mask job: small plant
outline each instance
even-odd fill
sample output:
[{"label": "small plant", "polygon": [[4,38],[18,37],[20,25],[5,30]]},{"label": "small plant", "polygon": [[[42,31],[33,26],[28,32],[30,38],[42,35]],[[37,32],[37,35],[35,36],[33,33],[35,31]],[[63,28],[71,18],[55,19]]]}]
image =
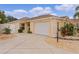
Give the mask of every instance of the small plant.
[{"label": "small plant", "polygon": [[63,26],[61,29],[61,34],[64,38],[65,35],[67,35],[67,31]]},{"label": "small plant", "polygon": [[79,34],[79,26],[78,23],[76,29]]},{"label": "small plant", "polygon": [[32,33],[30,30],[30,26],[27,32],[28,33]]},{"label": "small plant", "polygon": [[32,33],[29,29],[27,33]]},{"label": "small plant", "polygon": [[19,29],[18,30],[19,33],[23,33],[23,31],[21,28]]},{"label": "small plant", "polygon": [[11,29],[7,28],[5,28],[3,33],[6,34],[10,34],[11,33]]}]

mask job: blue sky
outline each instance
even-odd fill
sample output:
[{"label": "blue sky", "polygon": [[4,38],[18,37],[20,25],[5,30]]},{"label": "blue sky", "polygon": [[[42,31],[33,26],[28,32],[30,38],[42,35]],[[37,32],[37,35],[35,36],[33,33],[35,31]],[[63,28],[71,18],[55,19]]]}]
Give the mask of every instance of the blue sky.
[{"label": "blue sky", "polygon": [[70,16],[68,17],[73,18],[73,16],[75,12],[75,7],[78,5],[70,4],[71,5],[67,4],[0,4],[0,10],[4,10],[6,15],[10,15],[15,17],[19,19],[19,18],[26,17],[35,17],[40,15],[49,14],[55,15],[58,16]]},{"label": "blue sky", "polygon": [[[56,5],[58,4],[0,4],[0,9],[3,10],[10,10],[8,11],[12,10],[21,9],[29,10],[36,7],[52,7],[52,8]],[[60,5],[60,4],[59,3],[59,5]]]}]

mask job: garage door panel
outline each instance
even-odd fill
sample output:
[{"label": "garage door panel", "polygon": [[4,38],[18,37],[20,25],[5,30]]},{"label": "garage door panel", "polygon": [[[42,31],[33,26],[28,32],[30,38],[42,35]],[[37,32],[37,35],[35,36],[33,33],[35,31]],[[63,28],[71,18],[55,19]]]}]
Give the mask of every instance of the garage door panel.
[{"label": "garage door panel", "polygon": [[[49,35],[47,36],[56,37],[57,35],[57,23],[55,22],[50,22],[52,23],[46,22],[44,23],[36,23],[35,26],[35,33],[38,34]],[[50,25],[51,25],[51,26],[50,27]]]},{"label": "garage door panel", "polygon": [[38,34],[48,35],[49,31],[49,23],[47,22],[43,23],[36,23],[35,26],[35,33]]}]

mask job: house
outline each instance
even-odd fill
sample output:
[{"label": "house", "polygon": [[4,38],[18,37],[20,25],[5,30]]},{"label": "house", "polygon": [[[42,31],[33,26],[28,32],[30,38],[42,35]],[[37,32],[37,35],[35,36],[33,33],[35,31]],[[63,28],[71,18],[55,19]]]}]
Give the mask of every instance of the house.
[{"label": "house", "polygon": [[[23,32],[28,32],[29,31],[35,34],[38,34],[45,35],[53,37],[57,37],[57,30],[58,32],[57,28],[59,27],[59,29],[63,26],[65,22],[70,22],[68,23],[72,22],[74,25],[74,21],[75,21],[75,25],[77,22],[78,21],[73,20],[69,20],[69,18],[65,16],[61,17],[48,14],[46,15],[44,15],[36,17],[31,18],[25,17],[18,20],[7,23],[8,26],[7,27],[11,29],[11,33],[18,33],[18,31],[21,27],[23,30]],[[60,31],[59,34],[61,37]]]}]

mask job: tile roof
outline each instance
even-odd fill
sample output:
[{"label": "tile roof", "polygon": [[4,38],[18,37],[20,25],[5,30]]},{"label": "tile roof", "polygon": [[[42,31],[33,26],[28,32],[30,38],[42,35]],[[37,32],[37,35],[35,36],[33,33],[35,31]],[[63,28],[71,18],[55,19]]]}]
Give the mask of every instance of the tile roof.
[{"label": "tile roof", "polygon": [[56,17],[58,17],[50,14],[45,14],[47,15],[43,15],[31,18],[31,20],[43,18],[50,17],[54,17],[52,16]]},{"label": "tile roof", "polygon": [[79,19],[69,19],[70,22],[79,22]]}]

